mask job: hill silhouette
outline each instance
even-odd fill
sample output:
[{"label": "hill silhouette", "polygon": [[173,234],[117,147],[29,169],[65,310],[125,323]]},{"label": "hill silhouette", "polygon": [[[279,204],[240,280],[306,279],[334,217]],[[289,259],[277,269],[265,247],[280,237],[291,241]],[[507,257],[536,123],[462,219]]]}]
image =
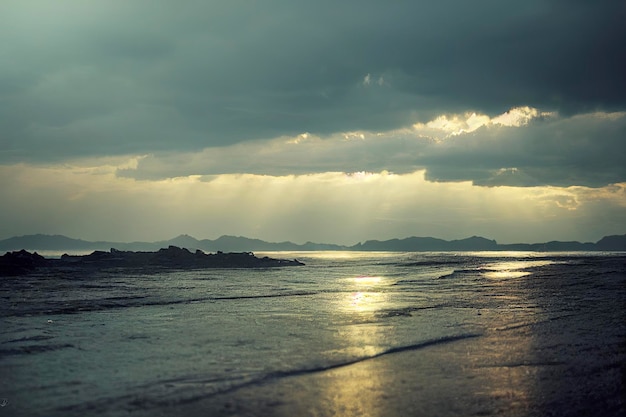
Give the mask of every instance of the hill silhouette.
[{"label": "hill silhouette", "polygon": [[290,242],[269,242],[258,239],[225,235],[214,240],[206,239],[200,240],[188,235],[180,235],[170,240],[151,242],[120,242],[98,241],[92,242],[60,235],[35,234],[0,240],[0,251],[14,251],[23,249],[34,251],[76,252],[81,251],[108,250],[113,247],[120,250],[133,251],[154,251],[164,247],[175,246],[192,250],[200,250],[210,252],[225,251],[312,251],[323,250],[330,251],[339,250],[362,251],[405,251],[410,252],[435,251],[626,251],[626,235],[614,235],[604,237],[597,242],[555,241],[535,243],[500,244],[493,240],[477,236],[451,241],[430,237],[410,237],[402,239],[378,240],[370,240],[350,246],[309,242],[302,244]]}]

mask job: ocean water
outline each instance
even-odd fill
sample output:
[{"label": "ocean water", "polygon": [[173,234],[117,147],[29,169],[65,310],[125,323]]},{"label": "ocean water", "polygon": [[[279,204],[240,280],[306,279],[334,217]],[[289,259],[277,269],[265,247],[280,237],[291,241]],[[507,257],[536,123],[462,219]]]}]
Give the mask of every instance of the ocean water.
[{"label": "ocean water", "polygon": [[[0,399],[3,404],[0,414],[20,416],[122,415],[192,402],[284,378],[320,372],[380,356],[432,346],[444,348],[455,341],[482,337],[495,329],[514,329],[574,315],[584,321],[587,316],[600,314],[608,329],[601,332],[609,347],[623,342],[626,259],[625,253],[555,253],[503,252],[449,253],[285,252],[260,255],[303,260],[305,266],[268,269],[216,269],[164,272],[147,275],[117,271],[101,271],[85,277],[69,273],[47,276],[2,278],[0,290]],[[597,337],[581,327],[580,339]]]}]

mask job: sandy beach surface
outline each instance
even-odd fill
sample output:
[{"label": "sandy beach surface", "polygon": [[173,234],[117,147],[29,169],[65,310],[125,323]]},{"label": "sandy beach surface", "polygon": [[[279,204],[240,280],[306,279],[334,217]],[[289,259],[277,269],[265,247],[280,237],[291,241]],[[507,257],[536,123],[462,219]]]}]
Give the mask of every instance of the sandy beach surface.
[{"label": "sandy beach surface", "polygon": [[518,289],[540,306],[576,305],[570,312],[554,315],[545,321],[513,322],[499,318],[496,313],[490,318],[491,324],[483,333],[449,341],[444,340],[423,346],[416,346],[336,368],[294,375],[278,376],[227,392],[191,400],[187,403],[173,405],[161,404],[144,415],[227,416],[352,416],[373,417],[420,416],[624,416],[626,411],[626,382],[625,279],[622,273],[591,288],[587,282],[566,282],[550,279],[550,268],[538,271],[532,287],[522,287]]},{"label": "sandy beach surface", "polygon": [[583,342],[571,336],[582,331],[594,335],[602,320],[580,322],[574,316],[550,322],[510,329],[494,329],[484,336],[404,352],[394,353],[338,368],[309,374],[279,378],[184,404],[166,405],[151,410],[144,415],[231,416],[495,416],[624,416],[624,366],[626,358],[623,342],[615,338],[599,339],[591,337]]}]

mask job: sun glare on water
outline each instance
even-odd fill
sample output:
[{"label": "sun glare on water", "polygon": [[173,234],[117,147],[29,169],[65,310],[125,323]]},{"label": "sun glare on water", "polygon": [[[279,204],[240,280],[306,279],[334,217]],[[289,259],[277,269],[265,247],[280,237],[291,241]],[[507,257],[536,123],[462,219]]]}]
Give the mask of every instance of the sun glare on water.
[{"label": "sun glare on water", "polygon": [[354,283],[361,285],[373,285],[380,284],[383,279],[382,277],[376,276],[358,276],[353,279]]},{"label": "sun glare on water", "polygon": [[517,278],[525,276],[530,275],[530,272],[525,271],[505,270],[498,271],[493,271],[485,272],[483,275],[488,278],[495,279]]},{"label": "sun glare on water", "polygon": [[363,313],[372,313],[380,309],[386,303],[387,295],[383,292],[380,291],[383,284],[384,286],[384,278],[380,276],[373,276],[363,275],[352,278],[351,282],[355,284],[354,291],[348,299],[348,310],[352,312]]},{"label": "sun glare on water", "polygon": [[525,261],[511,261],[499,262],[491,264],[486,267],[487,270],[482,275],[488,278],[495,279],[520,278],[532,274],[527,269],[534,267],[548,265],[554,262],[553,261],[543,260],[527,260]]}]

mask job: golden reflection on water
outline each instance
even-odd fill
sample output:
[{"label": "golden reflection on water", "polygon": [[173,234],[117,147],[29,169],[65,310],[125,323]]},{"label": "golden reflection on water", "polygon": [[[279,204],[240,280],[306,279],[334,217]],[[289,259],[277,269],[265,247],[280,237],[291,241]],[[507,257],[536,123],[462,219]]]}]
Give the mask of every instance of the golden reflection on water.
[{"label": "golden reflection on water", "polygon": [[384,308],[388,305],[387,295],[383,290],[386,285],[385,278],[378,276],[360,276],[352,278],[351,283],[354,291],[342,303],[340,310],[345,313],[350,314],[358,314],[353,318],[367,318],[368,316],[373,316],[375,312]]},{"label": "golden reflection on water", "polygon": [[[377,312],[389,306],[388,294],[384,291],[384,287],[389,284],[384,277],[376,276],[360,276],[350,279],[347,283],[353,291],[345,293],[335,311],[354,323],[345,326],[337,336],[343,339],[342,345],[346,346],[339,354],[344,357],[357,358],[363,358],[375,355],[382,351],[381,346],[385,336],[385,328],[374,320]],[[326,410],[335,410],[331,415],[351,417],[384,417],[384,388],[388,385],[389,375],[375,362],[366,360],[343,370],[348,371],[329,375],[341,375],[341,377],[334,376],[327,378],[323,396]]]},{"label": "golden reflection on water", "polygon": [[538,397],[537,387],[538,375],[541,365],[535,363],[534,354],[535,334],[533,325],[538,319],[536,314],[540,312],[528,296],[528,289],[506,280],[532,275],[530,268],[552,264],[555,261],[543,260],[516,260],[487,264],[482,275],[490,279],[501,280],[501,284],[493,287],[498,293],[497,298],[505,303],[498,313],[490,315],[487,333],[476,344],[472,344],[472,351],[467,353],[469,361],[467,371],[476,383],[474,394],[477,403],[483,404],[486,409],[499,408],[502,414],[515,415],[524,415],[531,410]]},{"label": "golden reflection on water", "polygon": [[[421,366],[422,374],[407,377],[414,388],[419,385],[410,378],[432,378],[432,387],[420,387],[425,391],[403,392],[405,404],[415,405],[431,411],[454,410],[456,406],[440,402],[447,395],[438,391],[439,387],[457,389],[456,394],[475,414],[493,410],[494,414],[523,415],[532,408],[537,399],[538,367],[532,362],[534,337],[532,331],[533,311],[514,310],[481,315],[490,324],[486,334],[467,344],[454,344],[424,352],[427,362],[415,362],[415,366]],[[321,415],[373,417],[383,417],[389,415],[390,400],[399,394],[389,389],[404,389],[400,377],[395,370],[382,365],[386,361],[373,359],[325,372],[321,382],[322,391],[318,403]],[[349,321],[336,336],[344,342],[342,351],[333,353],[342,357],[359,358],[370,357],[379,353],[384,349],[386,338],[393,333],[393,329],[377,318],[380,311],[395,307],[386,288],[394,281],[382,276],[359,276],[345,281],[350,290],[345,292],[333,307],[336,314]],[[537,261],[524,262],[501,262],[490,265],[486,272],[500,273],[502,278],[512,277],[516,272],[529,273],[523,269],[534,265]],[[523,305],[525,296],[503,280],[503,286],[493,286],[499,295]],[[414,395],[410,400],[406,395]]]},{"label": "golden reflection on water", "polygon": [[483,276],[492,279],[498,279],[517,278],[525,276],[530,275],[530,272],[525,271],[505,270],[498,271],[489,271],[484,273]]},{"label": "golden reflection on water", "polygon": [[379,284],[383,281],[383,277],[377,276],[360,276],[353,278],[353,282],[358,285],[365,286],[373,286]]},{"label": "golden reflection on water", "polygon": [[484,276],[491,279],[498,279],[517,278],[529,275],[532,273],[526,270],[533,267],[544,266],[553,263],[553,261],[541,260],[524,260],[510,261],[492,263],[485,266],[486,271],[481,274]]},{"label": "golden reflection on water", "polygon": [[380,288],[383,278],[378,276],[359,276],[352,279],[355,291],[351,293],[347,301],[343,306],[343,310],[348,313],[358,313],[360,317],[364,317],[363,314],[372,313],[381,308],[381,305],[385,303],[385,294],[377,290],[376,286]]}]

